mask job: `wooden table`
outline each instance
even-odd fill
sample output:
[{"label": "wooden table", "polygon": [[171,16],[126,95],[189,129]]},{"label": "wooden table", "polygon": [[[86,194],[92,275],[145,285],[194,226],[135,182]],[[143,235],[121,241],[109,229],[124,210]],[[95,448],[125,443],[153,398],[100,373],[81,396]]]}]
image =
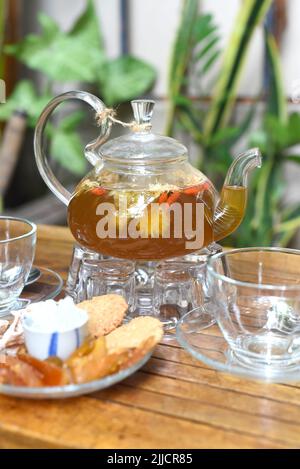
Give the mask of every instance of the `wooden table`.
[{"label": "wooden table", "polygon": [[[143,369],[125,381],[107,390],[83,397],[56,401],[29,401],[0,396],[0,448],[7,448],[283,448],[300,446],[300,388],[290,385],[265,384],[241,379],[215,371],[192,358],[175,341],[162,343],[154,352],[153,357]],[[68,230],[64,228],[40,226],[36,262],[40,266],[50,267],[65,276],[69,265],[73,240]]]}]

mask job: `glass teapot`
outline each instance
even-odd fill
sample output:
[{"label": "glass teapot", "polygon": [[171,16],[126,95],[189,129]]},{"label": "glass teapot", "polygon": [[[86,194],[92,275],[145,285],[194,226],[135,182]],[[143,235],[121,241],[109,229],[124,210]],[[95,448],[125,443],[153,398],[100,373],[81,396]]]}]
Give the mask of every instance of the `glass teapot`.
[{"label": "glass teapot", "polygon": [[[112,110],[106,108],[101,100],[89,93],[78,91],[72,91],[54,98],[43,111],[36,127],[34,144],[37,164],[44,181],[56,196],[68,206],[68,223],[74,237],[79,244],[92,250],[110,256],[138,260],[156,260],[181,256],[200,249],[222,239],[234,231],[242,221],[246,208],[248,175],[251,170],[261,165],[261,156],[258,149],[252,149],[239,155],[230,166],[220,195],[210,180],[188,162],[188,153],[186,147],[174,139],[152,133],[150,125],[155,102],[150,100],[138,100],[132,101],[134,121],[128,124],[117,121]],[[74,98],[82,100],[89,104],[95,111],[100,130],[100,136],[85,147],[85,156],[94,168],[78,185],[73,194],[69,193],[55,177],[48,163],[43,147],[43,134],[48,119],[54,110],[61,102]],[[130,128],[128,134],[103,143],[108,139],[113,122]]]}]

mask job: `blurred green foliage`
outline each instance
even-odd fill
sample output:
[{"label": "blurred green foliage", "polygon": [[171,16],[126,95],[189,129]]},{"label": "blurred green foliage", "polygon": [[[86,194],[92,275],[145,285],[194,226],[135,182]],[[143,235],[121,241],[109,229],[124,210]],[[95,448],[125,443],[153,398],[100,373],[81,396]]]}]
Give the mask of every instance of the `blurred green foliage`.
[{"label": "blurred green foliage", "polygon": [[[52,92],[54,85],[58,83],[81,82],[92,85],[97,89],[99,95],[109,107],[136,98],[149,90],[155,82],[156,73],[153,67],[143,61],[131,56],[122,56],[112,60],[107,57],[96,11],[92,0],[88,0],[85,10],[68,32],[62,32],[54,20],[43,13],[39,13],[38,18],[41,29],[41,34],[30,34],[17,44],[5,46],[5,52],[15,57],[26,66],[43,74],[45,85],[41,94],[37,93],[35,85],[29,80],[20,81],[6,103],[0,107],[0,121],[7,121],[14,110],[21,110],[28,112],[28,125],[35,127],[38,117],[45,106],[53,96]],[[76,113],[74,118],[61,121],[55,131],[50,127],[48,132],[50,140],[51,156],[68,170],[78,175],[84,174],[86,167],[85,161],[78,131],[78,126],[83,118],[81,114]]]},{"label": "blurred green foliage", "polygon": [[[185,130],[199,146],[199,154],[198,165],[217,185],[221,184],[232,161],[235,146],[242,138],[251,146],[259,146],[263,155],[263,167],[254,174],[249,189],[248,205],[245,219],[240,227],[225,243],[239,247],[250,246],[287,245],[300,227],[300,206],[288,206],[284,202],[284,195],[288,189],[284,174],[284,168],[287,162],[300,163],[300,155],[295,155],[293,147],[300,143],[300,115],[296,113],[288,114],[283,84],[279,53],[273,36],[267,30],[265,34],[266,54],[270,72],[269,86],[262,115],[258,115],[256,101],[248,110],[241,121],[234,124],[238,89],[249,45],[256,27],[262,23],[266,14],[272,3],[272,0],[244,0],[241,4],[230,39],[222,55],[221,66],[210,81],[208,92],[204,88],[202,80],[212,76],[212,67],[220,53],[219,32],[212,15],[199,13],[198,0],[184,0],[181,19],[174,46],[171,62],[169,80],[169,90],[170,104],[167,125],[168,134],[174,134],[178,130]],[[208,106],[199,106],[199,102],[188,98],[189,80],[190,75],[194,86],[197,84],[203,91],[198,97],[211,95]],[[256,131],[250,130],[254,117],[261,120]]]}]

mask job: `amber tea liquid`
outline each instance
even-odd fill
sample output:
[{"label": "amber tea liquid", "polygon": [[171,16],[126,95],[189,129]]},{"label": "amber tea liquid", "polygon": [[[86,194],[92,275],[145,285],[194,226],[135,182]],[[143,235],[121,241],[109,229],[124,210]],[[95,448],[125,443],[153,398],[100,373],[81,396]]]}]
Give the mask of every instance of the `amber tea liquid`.
[{"label": "amber tea liquid", "polygon": [[[160,193],[140,190],[132,191],[118,191],[106,190],[100,187],[79,188],[70,202],[68,212],[68,222],[71,230],[78,243],[92,250],[112,257],[142,260],[157,260],[185,255],[208,245],[215,240],[214,233],[213,213],[214,213],[212,190],[208,182],[198,186],[170,191],[165,190]],[[219,210],[223,212],[228,212],[228,222],[220,226],[217,224],[218,239],[223,238],[237,227],[243,217],[246,200],[246,190],[242,188],[228,187],[223,188],[222,201]],[[166,204],[171,208],[174,203],[181,207],[183,216],[180,220],[182,237],[176,237],[174,223],[179,221],[174,219],[174,213],[170,213],[169,238],[164,238],[161,229],[161,223],[156,224],[160,231],[155,237],[151,237],[151,226],[155,225],[150,211],[152,203],[159,204]],[[202,230],[203,244],[195,249],[187,249],[187,242],[191,240],[185,236],[185,204],[189,204],[192,208],[192,214],[196,213],[196,204],[203,202],[204,216],[200,226],[196,226],[196,216],[192,221],[192,230]],[[97,225],[101,217],[97,213],[97,207],[102,203],[110,204],[115,207],[115,220],[117,224],[116,237],[100,239],[97,233]],[[121,229],[127,228],[132,220],[136,220],[146,216],[148,217],[149,224],[148,231],[136,239],[129,237],[123,238],[119,236]],[[118,213],[120,196],[123,195],[126,199],[128,207],[125,217],[120,217]]]}]

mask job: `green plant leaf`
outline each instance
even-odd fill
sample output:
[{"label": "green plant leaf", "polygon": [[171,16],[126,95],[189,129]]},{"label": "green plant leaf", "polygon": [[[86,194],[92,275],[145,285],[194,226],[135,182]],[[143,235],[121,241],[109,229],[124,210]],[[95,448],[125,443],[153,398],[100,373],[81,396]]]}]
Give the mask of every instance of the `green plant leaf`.
[{"label": "green plant leaf", "polygon": [[186,108],[181,108],[178,112],[178,119],[183,128],[189,132],[189,133],[193,138],[195,142],[202,143],[203,141],[203,135],[200,128],[199,127],[196,116],[193,114],[193,110],[189,107],[184,107]]},{"label": "green plant leaf", "polygon": [[209,56],[202,66],[198,72],[202,76],[207,73],[212,66],[216,61],[220,55],[221,53],[221,51],[220,50],[216,50]]},{"label": "green plant leaf", "polygon": [[300,115],[297,113],[293,113],[288,116],[287,122],[283,122],[276,116],[271,114],[267,114],[264,121],[264,127],[266,132],[268,136],[268,145],[272,145],[277,152],[285,150],[290,147],[291,147],[300,143]]},{"label": "green plant leaf", "polygon": [[227,141],[230,141],[236,138],[236,136],[240,134],[240,129],[237,127],[225,127],[227,128],[220,129],[216,132],[214,134],[211,138],[209,142],[209,146],[213,147],[213,146],[222,144],[223,143]]},{"label": "green plant leaf", "polygon": [[300,164],[300,155],[286,155],[285,158],[287,160],[293,162],[297,164]]},{"label": "green plant leaf", "polygon": [[252,189],[252,193],[254,196],[254,204],[252,205],[251,220],[251,228],[254,240],[256,245],[268,246],[275,245],[278,241],[274,228],[280,220],[281,212],[281,201],[285,184],[283,179],[281,162],[276,159],[273,155],[266,155],[267,159],[264,163],[261,169],[257,172],[257,176],[255,185]]},{"label": "green plant leaf", "polygon": [[60,30],[58,24],[50,17],[44,13],[39,11],[38,16],[38,21],[43,31],[44,36],[49,40],[52,40],[56,35],[60,33]]},{"label": "green plant leaf", "polygon": [[281,223],[275,224],[274,231],[277,236],[278,244],[281,246],[286,246],[296,233],[300,227],[300,208],[299,204],[291,207],[282,212]]},{"label": "green plant leaf", "polygon": [[142,95],[150,89],[155,81],[156,75],[154,68],[145,62],[131,56],[123,56],[108,62],[104,68],[100,80],[100,87],[101,93],[105,102],[108,106],[111,106],[121,102],[125,102]]},{"label": "green plant leaf", "polygon": [[[169,70],[169,84],[168,89],[169,99],[169,103],[166,128],[166,134],[171,135],[174,127],[174,120],[176,109],[175,101],[178,96],[185,94],[181,92],[184,85],[184,81],[186,74],[192,55],[195,42],[195,34],[196,22],[199,22],[198,11],[198,0],[185,0],[183,4],[179,26],[174,43],[173,49],[171,54],[171,58]],[[203,31],[200,24],[199,32]]]},{"label": "green plant leaf", "polygon": [[265,119],[264,126],[268,135],[269,144],[271,141],[275,149],[279,150],[283,148],[287,145],[289,137],[289,132],[288,125],[280,121],[277,116],[270,114],[266,114]]},{"label": "green plant leaf", "polygon": [[206,165],[209,169],[209,173],[214,175],[217,176],[218,174],[223,176],[227,171],[228,169],[228,165],[224,162],[221,161],[217,162],[210,162]]},{"label": "green plant leaf", "polygon": [[236,94],[248,47],[254,31],[256,27],[263,18],[271,4],[271,0],[244,0],[238,13],[235,23],[239,27],[235,27],[230,38],[223,61],[215,92],[213,96],[213,100],[206,118],[204,127],[205,133],[208,137],[214,133],[219,128],[225,126],[230,116],[236,98]]},{"label": "green plant leaf", "polygon": [[[254,116],[255,118],[256,108],[257,102],[255,101],[250,107],[248,111],[246,113],[244,117],[238,127],[238,132],[234,135],[232,139],[227,142],[231,146],[235,144],[249,129],[252,123]],[[250,147],[254,147],[258,145],[253,145]]]},{"label": "green plant leaf", "polygon": [[297,218],[300,217],[300,206],[298,203],[287,207],[283,210],[281,212],[281,221],[284,222],[285,222],[297,217]]},{"label": "green plant leaf", "polygon": [[39,35],[28,35],[20,44],[8,46],[5,49],[6,52],[13,55],[30,68],[43,72],[51,79],[64,82],[75,81],[95,82],[98,78],[99,72],[105,61],[105,57],[96,14],[92,1],[88,1],[87,7],[76,23],[73,29],[68,34],[60,31],[54,21],[45,15],[40,15],[39,20],[42,27],[42,33]]},{"label": "green plant leaf", "polygon": [[194,28],[197,20],[198,4],[198,0],[184,0],[181,15],[181,21],[177,33],[171,57],[169,76],[170,92],[171,90],[172,95],[177,95],[180,88],[181,81],[189,64],[189,60],[191,57],[191,48],[194,44],[195,31]]},{"label": "green plant leaf", "polygon": [[198,0],[184,0],[180,24],[178,29],[172,54],[169,78],[169,106],[167,120],[166,133],[171,135],[174,129],[176,115],[178,115],[182,124],[186,118],[181,116],[177,111],[181,106],[178,102],[178,97],[183,95],[188,83],[187,74],[189,66],[193,64],[195,77],[204,75],[212,66],[218,57],[220,52],[218,48],[219,40],[218,29],[213,20],[212,14],[202,14],[198,15]]},{"label": "green plant leaf", "polygon": [[213,15],[209,14],[202,14],[199,16],[197,16],[195,21],[193,30],[194,40],[195,43],[198,43],[209,37],[215,32],[219,29],[218,28],[214,23]]},{"label": "green plant leaf", "polygon": [[76,111],[60,120],[59,128],[65,131],[69,131],[73,130],[78,127],[78,126],[82,121],[83,120],[85,115],[84,112],[80,111]]},{"label": "green plant leaf", "polygon": [[174,97],[174,102],[178,107],[182,108],[186,108],[190,109],[191,107],[191,99],[186,96],[182,95],[178,95]]},{"label": "green plant leaf", "polygon": [[67,131],[61,128],[57,128],[54,133],[53,131],[51,142],[50,149],[51,156],[64,168],[76,175],[82,176],[86,170],[86,161],[83,152],[82,144],[79,136],[77,132],[73,131]]},{"label": "green plant leaf", "polygon": [[197,77],[203,78],[204,74],[208,72],[209,70],[219,57],[221,52],[218,48],[219,41],[220,37],[214,37],[201,51],[197,56],[197,60],[194,61],[195,65],[195,72]]},{"label": "green plant leaf", "polygon": [[52,96],[47,94],[40,96],[36,94],[35,88],[32,82],[28,80],[23,80],[18,83],[10,97],[8,99],[6,103],[0,105],[0,121],[7,121],[11,116],[13,112],[18,111],[25,111],[28,116],[28,122],[29,126],[33,127],[35,126],[39,116],[46,104],[51,100]]},{"label": "green plant leaf", "polygon": [[194,61],[197,61],[203,58],[209,53],[210,53],[213,48],[214,50],[214,46],[219,43],[220,37],[216,35],[213,35],[206,43],[200,50],[199,52],[195,54],[194,59]]},{"label": "green plant leaf", "polygon": [[281,233],[278,235],[276,235],[276,245],[279,246],[283,247],[287,247],[297,231],[297,228],[295,231],[293,230],[282,233]]},{"label": "green plant leaf", "polygon": [[203,167],[201,168],[207,176],[213,180],[217,187],[221,187],[224,182],[225,176],[232,162],[231,150],[228,145],[223,143],[223,144],[212,147],[206,147],[204,144],[204,153],[205,157],[203,163]]},{"label": "green plant leaf", "polygon": [[284,91],[283,78],[282,73],[279,53],[277,45],[274,36],[267,31],[265,31],[266,51],[266,58],[269,64],[270,70],[270,78],[268,86],[267,112],[276,116],[281,123],[286,123],[287,119],[287,112],[286,97]]},{"label": "green plant leaf", "polygon": [[220,55],[219,45],[220,39],[218,32],[218,28],[214,22],[212,15],[208,14],[201,15],[197,18],[194,29],[194,51],[192,59],[196,70],[196,76],[202,77],[212,66]]},{"label": "green plant leaf", "polygon": [[300,216],[293,218],[280,224],[276,227],[276,232],[281,232],[281,233],[290,231],[295,232],[299,227],[300,229]]},{"label": "green plant leaf", "polygon": [[287,126],[285,145],[288,146],[292,146],[297,144],[300,143],[300,117],[299,113],[294,112],[289,115]]},{"label": "green plant leaf", "polygon": [[268,142],[268,135],[264,129],[260,129],[252,132],[249,139],[249,146],[252,147],[258,147],[263,152],[261,153],[265,153],[267,148]]},{"label": "green plant leaf", "polygon": [[[175,120],[177,115],[183,124],[188,120],[177,112],[181,107],[179,101],[179,97],[183,95],[188,84],[187,74],[189,66],[193,63],[194,72],[194,76],[202,77],[210,69],[217,59],[220,52],[218,47],[220,38],[217,32],[218,29],[214,22],[212,15],[208,14],[202,14],[198,15],[198,1],[194,0],[185,0],[182,11],[180,25],[178,29],[172,54],[169,78],[169,106],[167,120],[166,133],[171,135],[174,129]],[[198,127],[202,127],[199,122]],[[197,131],[193,134],[197,135]]]},{"label": "green plant leaf", "polygon": [[273,216],[273,224],[281,218],[281,203],[286,187],[286,183],[283,174],[281,161],[275,158],[274,161],[274,165],[271,176],[269,189],[270,191],[269,198],[270,210]]},{"label": "green plant leaf", "polygon": [[[273,164],[271,160],[265,162],[263,166],[260,170],[258,177],[256,194],[255,203],[255,213],[254,217],[252,221],[252,228],[257,230],[263,225],[263,221],[267,211],[266,211],[265,207],[266,201],[268,198],[268,192],[270,188],[270,182],[269,182],[272,172]],[[272,216],[270,212],[266,214],[268,217]]]}]

